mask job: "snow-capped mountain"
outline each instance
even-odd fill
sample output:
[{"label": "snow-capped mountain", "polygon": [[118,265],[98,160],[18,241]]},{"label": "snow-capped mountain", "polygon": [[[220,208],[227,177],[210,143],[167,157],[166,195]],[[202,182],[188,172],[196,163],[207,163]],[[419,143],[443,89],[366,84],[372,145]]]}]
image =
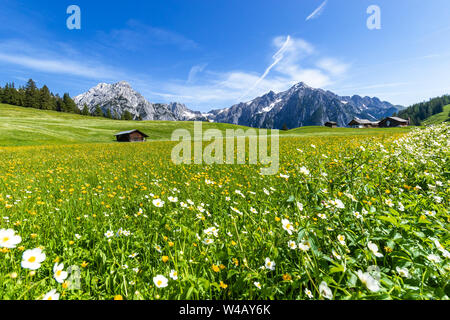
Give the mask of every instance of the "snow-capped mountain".
[{"label": "snow-capped mountain", "polygon": [[151,103],[140,94],[132,88],[130,84],[124,81],[113,84],[109,84],[101,83],[87,92],[74,98],[74,100],[80,110],[86,105],[91,113],[99,106],[106,115],[108,109],[114,117],[115,115],[120,117],[125,111],[129,111],[133,115],[133,119],[152,120],[182,121],[193,120],[205,120],[201,113],[189,110],[186,106],[178,103],[165,104]]},{"label": "snow-capped mountain", "polygon": [[286,91],[278,93],[272,91],[262,96],[245,103],[240,103],[228,108],[203,113],[191,110],[181,103],[172,103],[166,104],[149,102],[126,82],[122,81],[114,84],[101,83],[87,92],[74,98],[75,102],[81,111],[86,104],[91,113],[99,106],[106,115],[108,109],[113,116],[121,116],[125,111],[129,111],[135,120],[139,119],[146,120],[191,121],[210,121],[235,124],[253,127],[280,129],[284,127],[293,128],[312,125],[322,125],[328,121],[335,121],[340,126],[346,126],[354,118],[363,118],[374,121],[391,115],[402,108],[376,98],[353,96],[339,96],[329,91],[312,88],[303,83],[298,83]]},{"label": "snow-capped mountain", "polygon": [[341,97],[329,91],[312,88],[303,83],[298,83],[285,92],[278,93],[270,92],[249,102],[237,104],[229,108],[210,111],[208,117],[216,122],[222,122],[254,127],[281,129],[285,126],[291,128],[314,125],[322,125],[328,121],[335,121],[340,126],[346,126],[355,117],[368,119],[374,121],[393,114],[402,108],[376,98],[355,96],[349,97]]}]

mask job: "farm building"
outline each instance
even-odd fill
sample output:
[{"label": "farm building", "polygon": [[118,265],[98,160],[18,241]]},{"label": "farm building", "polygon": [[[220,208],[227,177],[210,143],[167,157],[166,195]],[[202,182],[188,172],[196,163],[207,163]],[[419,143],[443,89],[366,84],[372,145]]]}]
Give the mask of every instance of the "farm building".
[{"label": "farm building", "polygon": [[136,130],[131,130],[122,132],[115,134],[116,137],[118,142],[144,142],[148,136],[144,133],[140,131],[135,129]]},{"label": "farm building", "polygon": [[335,128],[337,127],[337,123],[332,121],[329,121],[324,124],[324,125],[331,128]]},{"label": "farm building", "polygon": [[380,120],[379,126],[382,127],[407,127],[409,124],[409,120],[401,119],[403,118],[393,117],[388,117],[381,121]]},{"label": "farm building", "polygon": [[371,128],[378,127],[379,125],[379,123],[370,121],[371,120],[355,118],[347,125],[354,128]]}]

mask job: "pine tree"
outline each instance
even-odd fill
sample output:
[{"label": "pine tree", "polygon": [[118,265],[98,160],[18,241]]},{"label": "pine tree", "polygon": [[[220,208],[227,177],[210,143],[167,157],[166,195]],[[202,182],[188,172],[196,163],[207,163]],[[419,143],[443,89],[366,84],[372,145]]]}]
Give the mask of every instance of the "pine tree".
[{"label": "pine tree", "polygon": [[110,111],[109,107],[106,112],[106,118],[112,119],[111,109]]},{"label": "pine tree", "polygon": [[38,108],[39,104],[39,92],[37,88],[36,83],[31,79],[29,79],[25,87],[25,94],[24,107],[34,108]]},{"label": "pine tree", "polygon": [[39,94],[39,108],[45,110],[52,110],[52,97],[50,92],[47,86],[45,85],[40,89]]},{"label": "pine tree", "polygon": [[86,116],[90,115],[89,109],[87,105],[85,103],[84,106],[81,112],[81,114]]},{"label": "pine tree", "polygon": [[104,115],[102,110],[98,104],[95,108],[94,113],[93,111],[93,116],[98,117],[103,117]]},{"label": "pine tree", "polygon": [[126,110],[122,113],[121,120],[133,120],[133,115],[127,110]]},{"label": "pine tree", "polygon": [[80,113],[80,111],[68,93],[65,93],[63,96],[64,108],[63,112],[74,113]]}]

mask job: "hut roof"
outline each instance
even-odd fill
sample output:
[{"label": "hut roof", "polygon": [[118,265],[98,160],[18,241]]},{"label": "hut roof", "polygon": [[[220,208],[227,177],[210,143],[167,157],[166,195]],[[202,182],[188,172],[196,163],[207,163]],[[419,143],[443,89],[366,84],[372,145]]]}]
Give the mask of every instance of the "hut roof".
[{"label": "hut roof", "polygon": [[130,134],[134,132],[138,132],[145,137],[149,137],[149,136],[139,130],[135,129],[133,130],[125,131],[115,134],[115,136],[118,136]]},{"label": "hut roof", "polygon": [[398,117],[388,117],[385,119],[389,119],[399,122],[403,122],[405,123],[409,121]]},{"label": "hut roof", "polygon": [[354,124],[373,124],[373,122],[369,120],[365,119],[362,119],[356,118],[352,120],[349,125]]}]

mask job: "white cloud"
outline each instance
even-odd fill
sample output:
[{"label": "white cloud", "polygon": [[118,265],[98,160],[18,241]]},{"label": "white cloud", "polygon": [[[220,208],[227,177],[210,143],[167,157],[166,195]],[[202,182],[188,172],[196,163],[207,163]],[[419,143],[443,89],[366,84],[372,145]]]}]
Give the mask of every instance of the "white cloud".
[{"label": "white cloud", "polygon": [[325,0],[322,4],[309,15],[306,19],[306,21],[310,20],[311,19],[318,18],[316,17],[320,16],[328,1],[329,0]]},{"label": "white cloud", "polygon": [[191,68],[188,76],[187,83],[191,83],[195,81],[197,74],[203,72],[207,65],[207,63],[203,63],[205,64],[196,65]]},{"label": "white cloud", "polygon": [[322,69],[332,74],[333,75],[338,76],[343,74],[348,70],[349,66],[350,65],[342,63],[336,59],[332,58],[325,58],[318,61],[317,66]]}]

